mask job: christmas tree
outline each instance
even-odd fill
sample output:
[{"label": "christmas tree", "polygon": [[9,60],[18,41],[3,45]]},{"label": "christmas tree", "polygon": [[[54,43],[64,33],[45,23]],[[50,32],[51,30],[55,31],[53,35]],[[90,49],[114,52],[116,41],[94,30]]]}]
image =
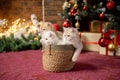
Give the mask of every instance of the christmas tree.
[{"label": "christmas tree", "polygon": [[78,28],[79,31],[88,31],[89,29],[89,22],[93,20],[106,21],[110,22],[109,23],[102,31],[104,32],[102,33],[109,31],[107,30],[112,29],[116,31],[114,33],[110,35],[111,38],[115,38],[114,37],[120,30],[120,4],[119,0],[65,0],[65,3],[64,1],[62,8],[63,6],[63,12],[60,14],[65,21],[63,23],[63,27],[74,27]]}]

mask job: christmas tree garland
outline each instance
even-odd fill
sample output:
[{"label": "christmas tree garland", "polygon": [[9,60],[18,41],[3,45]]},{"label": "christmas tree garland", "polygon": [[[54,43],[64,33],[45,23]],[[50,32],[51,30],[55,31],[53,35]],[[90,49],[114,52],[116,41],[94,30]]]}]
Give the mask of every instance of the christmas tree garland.
[{"label": "christmas tree garland", "polygon": [[28,37],[25,37],[23,34],[21,39],[18,38],[14,38],[14,36],[12,33],[9,37],[3,36],[0,38],[0,52],[2,52],[7,51],[5,52],[12,51],[19,51],[24,50],[35,49],[33,50],[37,49],[41,49],[42,47],[42,46],[39,40],[40,40],[41,37],[39,36],[34,36],[34,35],[30,33]]}]

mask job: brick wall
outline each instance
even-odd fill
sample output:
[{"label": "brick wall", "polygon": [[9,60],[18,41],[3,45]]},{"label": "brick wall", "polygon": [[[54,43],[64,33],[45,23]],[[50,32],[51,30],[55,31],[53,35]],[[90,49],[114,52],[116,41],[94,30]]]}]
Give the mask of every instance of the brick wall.
[{"label": "brick wall", "polygon": [[34,13],[40,18],[38,19],[42,19],[42,15],[41,17],[42,11],[42,7],[41,2],[43,1],[39,0],[0,0],[0,18],[6,18],[10,20],[17,19],[17,18],[21,18],[30,19],[30,15]]},{"label": "brick wall", "polygon": [[58,17],[58,13],[62,12],[62,7],[64,0],[45,0],[45,21],[50,21],[54,23],[59,23],[57,24],[61,25],[63,20],[62,19],[59,15]]},{"label": "brick wall", "polygon": [[[0,0],[0,19],[6,18],[7,19],[10,21],[14,20],[18,18],[24,18],[29,20],[30,19],[30,15],[34,13],[34,15],[35,13],[40,21],[42,20],[42,0]],[[62,12],[62,8],[63,0],[45,0],[45,21],[50,21],[54,23],[57,22],[59,24],[63,23],[62,22],[62,20],[60,16],[57,15],[59,14],[57,13]]]}]

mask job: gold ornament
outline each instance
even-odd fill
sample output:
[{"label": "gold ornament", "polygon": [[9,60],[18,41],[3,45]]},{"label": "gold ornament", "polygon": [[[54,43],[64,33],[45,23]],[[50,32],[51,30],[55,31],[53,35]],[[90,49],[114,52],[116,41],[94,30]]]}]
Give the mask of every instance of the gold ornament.
[{"label": "gold ornament", "polygon": [[67,2],[68,1],[64,2],[63,7],[62,5],[63,10],[67,7],[69,7],[69,3]]},{"label": "gold ornament", "polygon": [[108,46],[108,50],[113,51],[115,51],[116,47],[114,44],[115,43],[110,43]]},{"label": "gold ornament", "polygon": [[76,2],[73,7],[75,9],[79,8],[78,7],[78,4]]},{"label": "gold ornament", "polygon": [[38,37],[35,37],[34,40],[38,40]]},{"label": "gold ornament", "polygon": [[94,5],[93,7],[95,10],[96,6],[96,5]]},{"label": "gold ornament", "polygon": [[76,0],[72,0],[72,3],[75,4],[76,2]]},{"label": "gold ornament", "polygon": [[79,29],[80,25],[79,21],[78,20],[75,24],[75,27]]}]

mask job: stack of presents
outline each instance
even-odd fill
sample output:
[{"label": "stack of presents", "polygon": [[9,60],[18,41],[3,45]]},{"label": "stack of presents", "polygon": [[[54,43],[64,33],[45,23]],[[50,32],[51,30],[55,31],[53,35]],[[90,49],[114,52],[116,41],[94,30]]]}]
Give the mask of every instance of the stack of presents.
[{"label": "stack of presents", "polygon": [[[98,54],[109,56],[120,56],[120,45],[119,47],[120,43],[120,32],[112,39],[109,38],[109,36],[115,31],[113,30],[109,30],[108,32],[104,33],[105,35],[103,36],[103,31],[102,33],[103,28],[105,28],[109,22],[100,21],[96,20],[92,20],[94,21],[91,21],[89,25],[90,31],[88,32],[80,32],[80,36],[83,43],[83,50],[88,51],[97,51],[100,53]],[[108,38],[110,39],[105,39]]]}]

